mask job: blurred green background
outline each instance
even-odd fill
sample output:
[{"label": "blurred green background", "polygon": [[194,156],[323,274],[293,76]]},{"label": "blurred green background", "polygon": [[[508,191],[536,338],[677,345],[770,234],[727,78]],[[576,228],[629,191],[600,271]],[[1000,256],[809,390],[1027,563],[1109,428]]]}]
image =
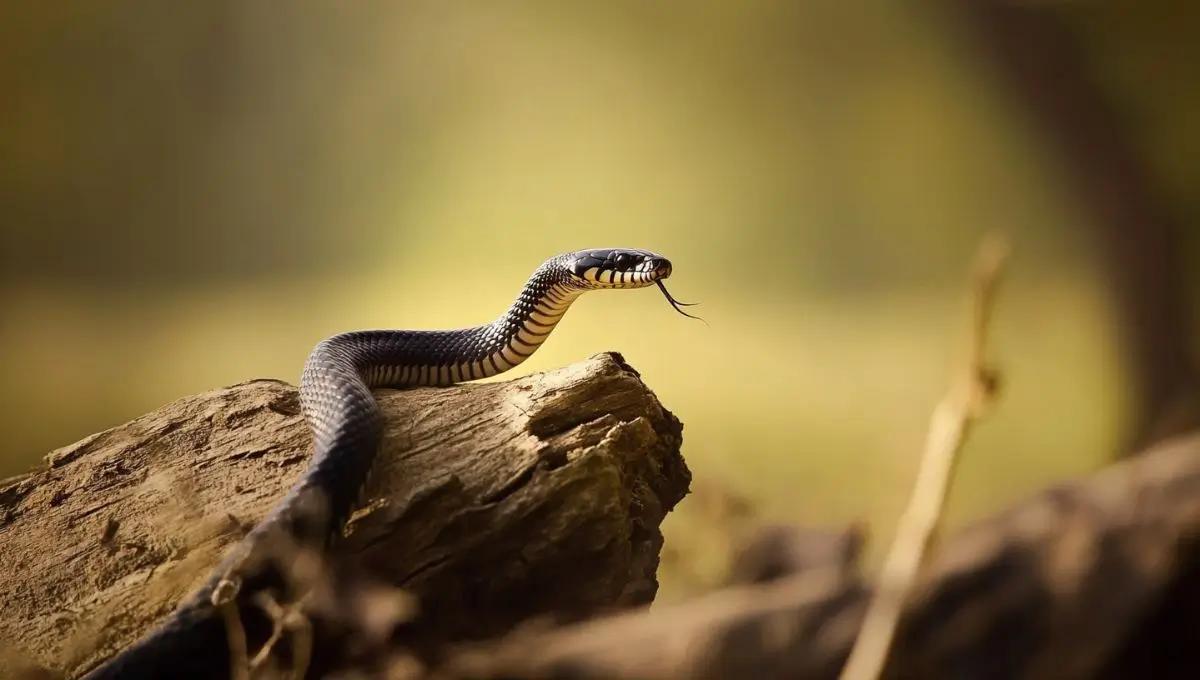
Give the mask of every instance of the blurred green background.
[{"label": "blurred green background", "polygon": [[[995,510],[1052,480],[1091,469],[1111,458],[1129,422],[1129,395],[1112,308],[1100,275],[1085,215],[1015,103],[946,15],[930,3],[673,0],[597,3],[273,2],[4,3],[0,16],[0,210],[2,277],[0,476],[24,471],[51,450],[185,395],[261,376],[296,381],[306,354],[324,335],[364,327],[439,328],[485,322],[505,308],[536,264],[559,251],[613,244],[654,249],[676,263],[671,285],[711,326],[680,317],[653,291],[585,295],[547,345],[516,373],[547,370],[604,350],[620,350],[685,425],[684,452],[700,488],[743,496],[759,517],[827,526],[864,518],[885,542],[907,497],[931,408],[944,392],[968,335],[967,273],[984,233],[1004,229],[1017,248],[994,327],[993,353],[1006,378],[1002,401],[971,440],[949,511],[953,525]],[[1134,139],[1173,197],[1187,196],[1196,176],[1196,84],[1179,52],[1186,23],[1127,3],[1075,3],[1070,17]],[[668,597],[714,571],[702,503],[685,501],[667,526],[676,555],[663,577]]]}]

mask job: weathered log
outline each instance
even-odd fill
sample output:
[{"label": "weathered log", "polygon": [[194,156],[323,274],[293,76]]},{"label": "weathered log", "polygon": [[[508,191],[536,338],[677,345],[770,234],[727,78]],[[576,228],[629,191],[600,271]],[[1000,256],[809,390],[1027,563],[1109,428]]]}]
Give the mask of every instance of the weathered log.
[{"label": "weathered log", "polygon": [[[1200,434],[1162,444],[1134,459],[1047,490],[990,519],[976,523],[945,541],[906,607],[885,678],[996,680],[1022,678],[1200,678],[1200,509]],[[872,588],[836,569],[816,570],[761,584],[737,585],[679,605],[629,612],[536,634],[512,636],[494,643],[470,646],[423,676],[440,679],[687,680],[729,678],[832,680],[837,678],[859,628]]]},{"label": "weathered log", "polygon": [[[569,617],[581,617],[650,602],[656,593],[661,520],[687,492],[691,476],[679,453],[682,427],[618,354],[602,354],[562,369],[503,382],[461,385],[450,388],[376,392],[388,419],[383,448],[363,506],[338,549],[339,561],[374,584],[400,587],[420,598],[424,636],[442,640],[475,639],[504,633],[522,621],[550,611]],[[0,639],[8,642],[6,678],[20,658],[44,668],[74,676],[147,632],[207,576],[223,551],[275,504],[306,467],[311,437],[299,412],[296,388],[283,382],[259,380],[181,399],[149,414],[49,454],[45,469],[0,485],[0,588]]]}]

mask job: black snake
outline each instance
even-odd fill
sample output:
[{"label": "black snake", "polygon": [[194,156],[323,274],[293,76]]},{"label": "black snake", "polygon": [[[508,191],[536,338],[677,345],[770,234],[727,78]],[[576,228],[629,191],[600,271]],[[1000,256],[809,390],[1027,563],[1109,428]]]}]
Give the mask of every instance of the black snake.
[{"label": "black snake", "polygon": [[307,470],[279,504],[225,557],[207,582],[180,605],[158,628],[85,676],[87,680],[230,677],[230,658],[224,625],[214,602],[245,600],[250,593],[288,590],[288,564],[277,555],[264,558],[272,539],[282,536],[296,545],[323,550],[341,532],[366,483],[379,446],[384,419],[371,389],[446,385],[493,376],[519,365],[545,341],[575,299],[589,290],[639,288],[657,285],[676,310],[686,315],[662,283],[673,272],[670,260],[649,251],[628,249],[592,249],[563,254],[549,259],[537,268],[507,311],[489,324],[458,330],[368,330],[338,334],[319,343],[307,360],[300,383],[301,408],[313,434],[314,454]]}]

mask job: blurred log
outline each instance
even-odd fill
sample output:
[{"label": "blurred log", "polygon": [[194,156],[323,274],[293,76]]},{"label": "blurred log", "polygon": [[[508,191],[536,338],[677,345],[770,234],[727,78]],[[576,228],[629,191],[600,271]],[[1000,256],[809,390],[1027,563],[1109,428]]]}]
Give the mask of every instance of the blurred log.
[{"label": "blurred log", "polygon": [[[996,517],[973,525],[945,542],[906,607],[885,678],[998,680],[1002,678],[1180,678],[1200,675],[1200,555],[1200,434],[1172,442],[1088,477],[1044,491]],[[811,571],[761,584],[734,586],[681,605],[624,614],[463,649],[418,678],[486,680],[683,679],[835,680],[849,652],[870,594],[870,587],[836,569]]]},{"label": "blurred log", "polygon": [[[602,354],[559,370],[503,382],[377,393],[389,421],[383,447],[364,507],[352,520],[349,535],[339,547],[336,567],[378,586],[401,587],[420,598],[422,636],[430,641],[473,639],[499,634],[548,610],[573,619],[651,601],[656,594],[661,520],[687,492],[691,476],[679,453],[682,427],[618,354]],[[306,467],[311,436],[299,413],[297,390],[284,382],[260,380],[181,399],[135,420],[51,453],[45,469],[0,486],[0,592],[5,593],[0,636],[35,666],[73,674],[94,665],[147,632],[209,574],[223,550],[272,507]],[[0,659],[0,676],[12,677],[21,659],[9,648],[7,670]]]},{"label": "blurred log", "polygon": [[861,578],[859,560],[866,541],[868,528],[864,522],[856,522],[841,530],[833,531],[796,526],[771,524],[759,527],[736,548],[726,579],[726,584],[735,585],[771,582],[801,573],[827,569],[847,580]]},{"label": "blurred log", "polygon": [[946,4],[968,30],[978,51],[991,65],[1060,168],[1090,226],[1087,240],[1098,246],[1105,282],[1113,301],[1133,394],[1132,430],[1120,456],[1128,455],[1163,439],[1200,427],[1200,383],[1191,353],[1191,323],[1180,215],[1171,207],[1145,159],[1140,156],[1109,98],[1087,66],[1079,41],[1063,19],[1064,8],[1011,0],[952,0]]}]

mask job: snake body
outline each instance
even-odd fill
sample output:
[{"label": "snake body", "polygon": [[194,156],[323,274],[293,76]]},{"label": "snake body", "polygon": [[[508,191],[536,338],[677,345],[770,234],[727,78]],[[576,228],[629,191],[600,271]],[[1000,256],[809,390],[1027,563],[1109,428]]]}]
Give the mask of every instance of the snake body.
[{"label": "snake body", "polygon": [[323,550],[340,534],[366,483],[379,447],[384,419],[372,389],[446,385],[494,376],[521,364],[545,341],[574,301],[587,290],[659,287],[676,309],[684,314],[661,282],[673,272],[668,259],[645,250],[607,248],[577,251],[550,258],[535,270],[512,305],[492,323],[458,330],[374,330],[346,332],[321,341],[311,353],[302,372],[300,387],[301,410],[312,432],[314,452],[309,467],[278,505],[224,558],[208,581],[173,611],[159,627],[89,673],[86,680],[147,680],[151,678],[228,678],[231,672],[225,625],[213,602],[234,595],[249,642],[266,640],[271,624],[257,607],[248,604],[251,595],[265,591],[284,592],[295,589],[289,578],[290,558],[270,553],[273,540],[281,537],[295,546]]}]

